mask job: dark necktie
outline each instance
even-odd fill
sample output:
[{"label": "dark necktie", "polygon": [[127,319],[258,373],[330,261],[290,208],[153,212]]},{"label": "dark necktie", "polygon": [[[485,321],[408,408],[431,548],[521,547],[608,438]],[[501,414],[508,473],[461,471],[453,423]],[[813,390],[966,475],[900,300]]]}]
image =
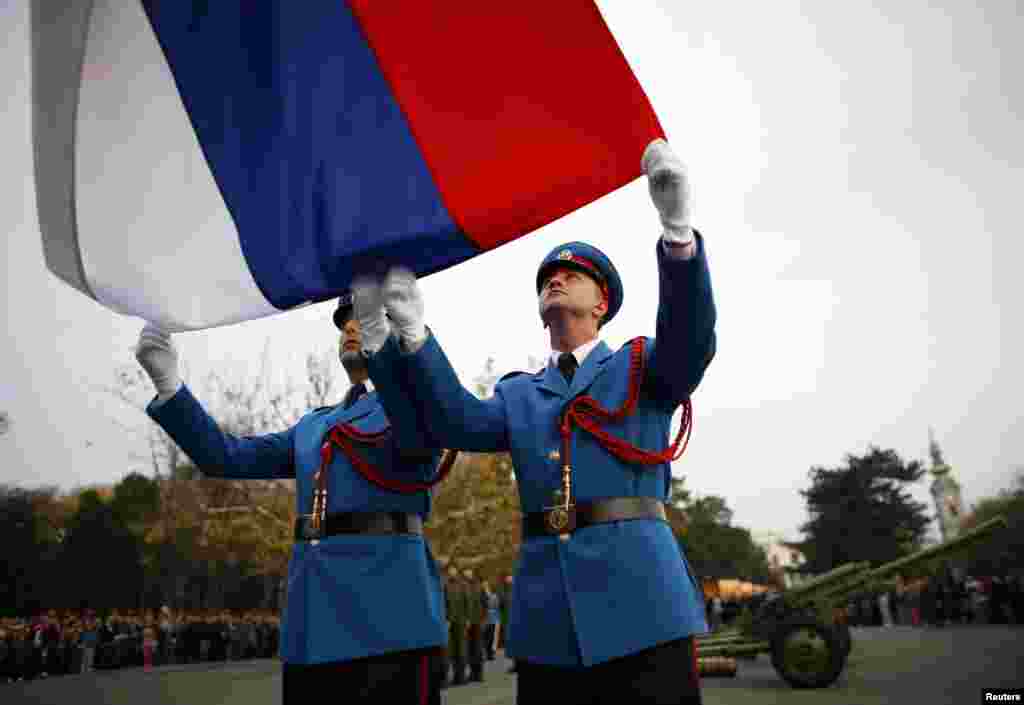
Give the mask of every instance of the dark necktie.
[{"label": "dark necktie", "polygon": [[566,380],[567,384],[571,385],[575,372],[578,366],[575,356],[571,353],[562,353],[558,359],[558,367]]},{"label": "dark necktie", "polygon": [[347,410],[366,393],[366,386],[362,383],[356,383],[349,391],[347,400],[343,407]]}]

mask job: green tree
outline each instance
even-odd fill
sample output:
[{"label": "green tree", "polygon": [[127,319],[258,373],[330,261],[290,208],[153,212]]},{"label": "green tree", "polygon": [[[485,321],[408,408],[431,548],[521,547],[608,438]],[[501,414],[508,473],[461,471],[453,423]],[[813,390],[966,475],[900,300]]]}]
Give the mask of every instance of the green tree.
[{"label": "green tree", "polygon": [[51,533],[42,517],[35,511],[40,499],[36,491],[0,484],[0,532],[3,536],[4,558],[0,563],[0,606],[16,613],[41,606],[41,591],[45,585],[44,566],[41,556],[46,553]]},{"label": "green tree", "polygon": [[111,508],[127,526],[141,526],[155,518],[159,512],[160,504],[160,488],[158,482],[138,473],[134,472],[127,475],[114,487]]},{"label": "green tree", "polygon": [[692,501],[687,508],[688,514],[693,522],[726,526],[730,525],[733,515],[733,511],[729,509],[724,498],[714,495],[708,495]]},{"label": "green tree", "polygon": [[811,486],[800,494],[805,498],[810,519],[800,527],[805,539],[798,544],[806,559],[804,570],[813,573],[822,573],[850,561],[869,561],[876,564],[890,561],[912,552],[919,547],[930,520],[924,504],[914,501],[906,490],[907,486],[920,480],[926,471],[919,461],[904,462],[895,451],[871,447],[864,456],[847,455],[843,465],[836,468],[813,467],[809,472]]},{"label": "green tree", "polygon": [[425,527],[425,533],[441,565],[455,565],[461,569],[473,568],[477,575],[492,582],[500,576],[512,572],[521,537],[519,506],[510,457],[506,454],[487,454],[461,453],[448,478],[434,488],[431,516]]},{"label": "green tree", "polygon": [[128,528],[114,509],[104,501],[96,490],[87,490],[80,495],[78,509],[68,522],[66,537],[61,555],[61,567],[65,577],[64,592],[59,603],[64,606],[88,605],[94,607],[133,607],[138,605],[143,586],[142,540]]},{"label": "green tree", "polygon": [[1024,575],[1024,470],[1017,472],[1016,488],[1002,490],[997,496],[984,498],[975,505],[971,514],[963,519],[962,528],[967,530],[997,516],[1003,516],[1007,521],[1007,528],[997,533],[986,542],[971,550],[966,559],[967,574],[976,575],[1004,575],[1011,574]]},{"label": "green tree", "polygon": [[713,494],[691,500],[685,509],[687,520],[686,530],[678,538],[695,573],[702,578],[717,579],[741,579],[762,584],[770,583],[772,579],[765,551],[753,539],[748,529],[731,525],[733,515],[724,498]]}]

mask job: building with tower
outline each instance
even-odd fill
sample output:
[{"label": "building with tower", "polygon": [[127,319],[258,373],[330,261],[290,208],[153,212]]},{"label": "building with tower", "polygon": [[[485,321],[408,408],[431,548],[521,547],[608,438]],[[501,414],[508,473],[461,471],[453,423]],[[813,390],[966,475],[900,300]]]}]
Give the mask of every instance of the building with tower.
[{"label": "building with tower", "polygon": [[930,491],[935,503],[936,513],[942,541],[947,541],[959,536],[962,514],[962,506],[961,489],[959,483],[953,478],[950,466],[945,463],[940,449],[930,428],[929,433],[929,449],[933,466],[929,470],[933,478]]}]

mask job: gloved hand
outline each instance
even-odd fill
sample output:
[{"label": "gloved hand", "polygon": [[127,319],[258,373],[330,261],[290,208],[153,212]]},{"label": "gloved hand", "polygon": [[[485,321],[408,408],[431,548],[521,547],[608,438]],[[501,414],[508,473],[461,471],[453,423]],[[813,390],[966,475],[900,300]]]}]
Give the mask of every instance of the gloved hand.
[{"label": "gloved hand", "polygon": [[664,239],[671,245],[683,245],[692,242],[694,238],[690,222],[692,207],[692,196],[684,165],[665,140],[660,138],[651,142],[644,151],[641,166],[642,170],[648,177],[649,189],[652,200],[659,213],[664,230]]},{"label": "gloved hand", "polygon": [[384,283],[384,296],[386,308],[396,331],[406,350],[415,350],[426,338],[424,320],[425,304],[414,273],[402,267],[395,267],[390,270]]},{"label": "gloved hand", "polygon": [[362,349],[368,354],[374,354],[384,345],[391,332],[391,326],[386,316],[382,283],[376,279],[366,276],[359,276],[352,282],[353,306],[353,315],[359,323]]},{"label": "gloved hand", "polygon": [[165,401],[174,395],[183,384],[178,373],[178,354],[169,333],[148,322],[141,332],[135,351],[136,359],[146,372],[156,388],[160,400]]}]

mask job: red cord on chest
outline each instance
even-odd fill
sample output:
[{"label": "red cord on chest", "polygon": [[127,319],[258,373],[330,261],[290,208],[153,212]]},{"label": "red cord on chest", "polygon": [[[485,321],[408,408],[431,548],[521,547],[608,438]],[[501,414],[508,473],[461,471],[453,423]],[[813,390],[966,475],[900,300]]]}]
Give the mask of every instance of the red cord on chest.
[{"label": "red cord on chest", "polygon": [[362,457],[357,451],[353,444],[379,446],[386,442],[391,429],[370,433],[361,431],[350,424],[337,424],[328,433],[321,447],[321,464],[314,477],[315,487],[326,496],[327,470],[332,460],[335,447],[339,449],[357,472],[374,485],[390,491],[409,494],[427,490],[442,481],[452,469],[458,451],[446,450],[434,478],[426,482],[412,482],[386,476],[379,468]]},{"label": "red cord on chest", "polygon": [[680,428],[674,441],[669,447],[659,452],[647,451],[613,436],[602,429],[600,425],[622,421],[636,410],[644,372],[644,338],[636,338],[631,341],[629,380],[627,398],[617,410],[611,411],[602,406],[596,399],[587,395],[574,398],[563,412],[560,424],[560,432],[562,439],[562,457],[565,465],[570,465],[571,436],[574,425],[594,436],[598,443],[613,455],[626,463],[652,466],[678,459],[684,453],[692,431],[692,405],[688,398],[682,404],[683,413]]}]

